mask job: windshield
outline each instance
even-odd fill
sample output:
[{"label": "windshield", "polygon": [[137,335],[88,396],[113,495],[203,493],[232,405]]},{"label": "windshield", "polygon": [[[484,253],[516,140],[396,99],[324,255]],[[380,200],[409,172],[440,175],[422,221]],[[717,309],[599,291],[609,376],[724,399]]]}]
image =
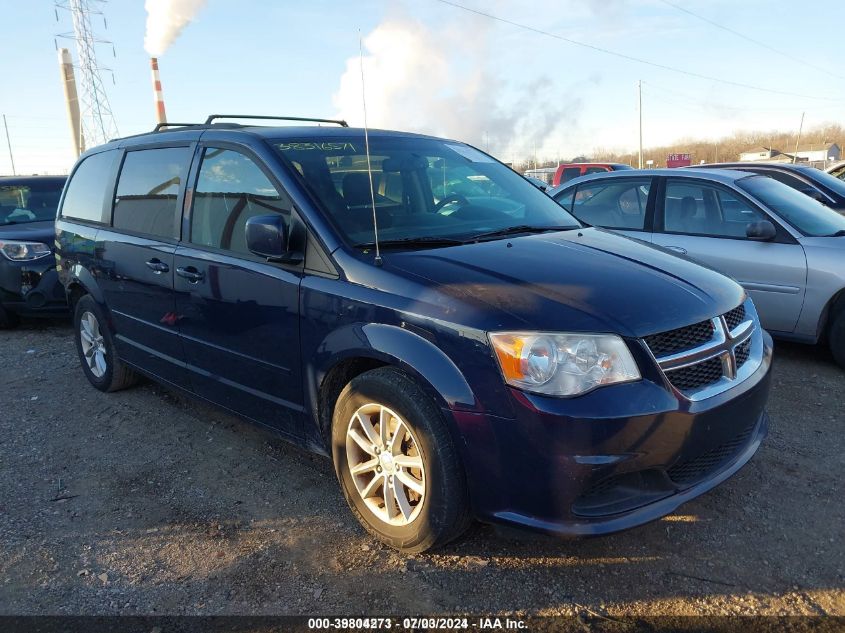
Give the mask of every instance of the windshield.
[{"label": "windshield", "polygon": [[841,196],[845,196],[845,181],[842,180],[830,174],[815,168],[802,168],[802,171],[807,177]]},{"label": "windshield", "polygon": [[[380,242],[407,240],[448,240],[465,241],[484,234],[545,228],[579,228],[579,223],[545,194],[509,168],[470,146],[460,143],[427,138],[374,136],[370,138],[370,158],[373,190],[371,194],[364,137],[317,137],[307,139],[272,141],[274,148],[297,173],[335,225],[352,244],[365,245],[374,241],[372,199],[374,193]],[[485,239],[494,239],[496,235],[484,235]]]},{"label": "windshield", "polygon": [[776,180],[762,176],[750,176],[737,181],[738,186],[754,196],[804,235],[811,236],[824,236],[833,235],[845,229],[845,217],[798,191]]},{"label": "windshield", "polygon": [[18,224],[55,219],[57,207],[63,186],[63,181],[58,180],[42,182],[29,182],[25,184],[0,184],[0,225]]}]

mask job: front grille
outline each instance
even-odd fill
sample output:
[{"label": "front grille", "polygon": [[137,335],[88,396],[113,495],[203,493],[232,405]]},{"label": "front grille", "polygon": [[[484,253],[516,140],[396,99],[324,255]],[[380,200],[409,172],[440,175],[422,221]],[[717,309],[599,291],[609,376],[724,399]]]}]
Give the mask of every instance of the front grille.
[{"label": "front grille", "polygon": [[733,330],[741,323],[745,320],[746,313],[744,303],[724,315],[729,331]]},{"label": "front grille", "polygon": [[715,357],[702,362],[679,369],[666,372],[666,375],[674,386],[681,391],[689,391],[698,389],[715,383],[719,381],[723,375],[723,368],[721,358]]},{"label": "front grille", "polygon": [[708,320],[685,327],[645,337],[645,342],[655,356],[666,356],[697,347],[708,342],[713,338],[714,330],[712,321]]},{"label": "front grille", "polygon": [[737,346],[735,351],[736,363],[737,368],[741,367],[748,359],[750,357],[751,349],[751,339],[749,338],[741,344]]},{"label": "front grille", "polygon": [[676,463],[666,471],[673,483],[682,486],[690,485],[707,477],[735,457],[750,437],[755,425],[753,423],[732,439],[727,442],[688,461]]}]

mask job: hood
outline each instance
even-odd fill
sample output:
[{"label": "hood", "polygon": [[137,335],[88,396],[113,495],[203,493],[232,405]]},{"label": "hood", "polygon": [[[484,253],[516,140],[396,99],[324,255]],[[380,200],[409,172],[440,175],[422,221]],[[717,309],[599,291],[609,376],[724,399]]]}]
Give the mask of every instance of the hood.
[{"label": "hood", "polygon": [[0,225],[0,239],[40,242],[47,244],[52,248],[54,247],[55,237],[55,224],[53,220],[48,220],[16,224]]},{"label": "hood", "polygon": [[692,324],[731,310],[740,304],[746,294],[739,284],[719,273],[641,242],[597,229],[582,229],[427,250],[389,253],[384,265],[484,312],[496,314],[483,328],[608,332],[631,337],[640,337]]}]

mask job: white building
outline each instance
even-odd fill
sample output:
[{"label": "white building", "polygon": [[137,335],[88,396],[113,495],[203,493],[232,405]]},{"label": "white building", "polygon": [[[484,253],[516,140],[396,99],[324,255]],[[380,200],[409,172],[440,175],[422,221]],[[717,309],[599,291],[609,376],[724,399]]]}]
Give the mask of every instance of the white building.
[{"label": "white building", "polygon": [[781,153],[779,151],[771,148],[763,147],[756,147],[740,153],[740,161],[770,161]]},{"label": "white building", "polygon": [[821,162],[836,161],[840,160],[841,150],[837,143],[825,143],[806,146],[799,146],[796,156],[799,162]]}]

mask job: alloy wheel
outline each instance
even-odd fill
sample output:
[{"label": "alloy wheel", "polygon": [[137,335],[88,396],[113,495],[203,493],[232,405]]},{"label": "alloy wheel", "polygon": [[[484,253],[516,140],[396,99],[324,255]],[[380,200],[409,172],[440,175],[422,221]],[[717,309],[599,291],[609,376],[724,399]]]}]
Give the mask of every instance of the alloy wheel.
[{"label": "alloy wheel", "polygon": [[87,311],[82,314],[80,321],[79,332],[83,355],[90,371],[97,379],[101,378],[105,375],[107,368],[105,343],[97,317],[91,312]]},{"label": "alloy wheel", "polygon": [[396,413],[383,405],[372,403],[359,407],[351,417],[346,434],[346,448],[347,466],[358,494],[373,514],[385,523],[396,526],[405,526],[414,521],[421,511],[426,491],[426,474],[419,443],[410,426]]}]

